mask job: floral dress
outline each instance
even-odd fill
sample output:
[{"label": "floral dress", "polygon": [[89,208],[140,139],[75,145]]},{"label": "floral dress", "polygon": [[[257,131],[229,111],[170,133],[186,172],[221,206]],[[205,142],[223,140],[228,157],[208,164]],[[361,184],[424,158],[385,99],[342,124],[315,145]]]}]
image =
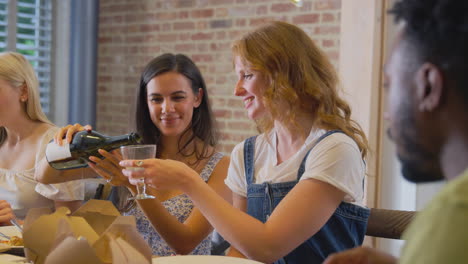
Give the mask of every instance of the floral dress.
[{"label": "floral dress", "polygon": [[[135,206],[123,215],[135,215],[137,228],[152,249],[152,255],[164,256],[175,255],[176,253],[164,240],[153,227],[151,223],[146,216],[138,206]],[[181,194],[162,202],[162,203],[169,213],[175,216],[180,222],[184,222],[191,213],[194,206],[190,198],[185,194]],[[203,169],[200,175],[205,182],[209,179],[213,170],[224,155],[218,152],[213,155]],[[210,255],[211,247],[211,233],[189,254],[194,255]]]}]

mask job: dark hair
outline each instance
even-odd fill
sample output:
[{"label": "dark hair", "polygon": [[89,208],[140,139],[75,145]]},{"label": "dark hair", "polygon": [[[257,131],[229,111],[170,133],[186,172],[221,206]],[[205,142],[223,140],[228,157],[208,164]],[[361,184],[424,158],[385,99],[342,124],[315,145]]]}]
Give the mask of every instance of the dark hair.
[{"label": "dark hair", "polygon": [[191,59],[184,55],[180,54],[171,54],[167,53],[159,56],[150,61],[144,69],[141,76],[136,106],[136,127],[137,131],[142,137],[143,144],[161,144],[161,132],[153,123],[151,119],[147,104],[147,84],[155,77],[161,74],[172,71],[184,75],[191,83],[192,90],[196,95],[200,87],[203,91],[203,96],[200,106],[194,109],[191,125],[184,132],[184,134],[192,131],[189,139],[182,143],[179,139],[179,152],[181,153],[196,138],[203,140],[203,147],[200,151],[195,147],[192,153],[183,155],[191,155],[194,151],[198,161],[212,155],[208,151],[209,146],[215,146],[217,142],[217,135],[214,126],[211,108],[209,102],[207,90],[204,80],[198,68]]},{"label": "dark hair", "polygon": [[438,66],[446,76],[445,81],[454,85],[460,94],[468,103],[468,90],[466,87],[468,79],[467,69],[468,53],[468,1],[464,0],[399,0],[389,12],[395,15],[395,22],[404,21],[406,24],[404,30],[404,39],[409,45],[413,47],[412,54],[416,54],[417,58],[420,62],[430,62]]}]

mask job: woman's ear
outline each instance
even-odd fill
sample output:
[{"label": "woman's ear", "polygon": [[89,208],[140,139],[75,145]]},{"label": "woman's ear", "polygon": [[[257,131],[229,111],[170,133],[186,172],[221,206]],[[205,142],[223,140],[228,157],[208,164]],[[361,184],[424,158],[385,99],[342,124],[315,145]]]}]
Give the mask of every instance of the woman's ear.
[{"label": "woman's ear", "polygon": [[200,106],[203,99],[204,92],[202,88],[199,88],[198,91],[199,92],[195,95],[194,108],[198,108]]},{"label": "woman's ear", "polygon": [[20,90],[20,101],[22,102],[26,102],[28,99],[28,90],[26,84],[24,84],[19,88]]}]

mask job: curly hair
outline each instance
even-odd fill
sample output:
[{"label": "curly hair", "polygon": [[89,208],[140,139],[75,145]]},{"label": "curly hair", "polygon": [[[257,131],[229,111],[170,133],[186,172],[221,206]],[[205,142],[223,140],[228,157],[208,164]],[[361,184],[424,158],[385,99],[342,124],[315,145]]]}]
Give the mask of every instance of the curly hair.
[{"label": "curly hair", "polygon": [[[359,125],[351,117],[351,110],[348,104],[339,96],[337,87],[339,82],[337,73],[327,57],[304,31],[296,26],[281,21],[273,21],[262,26],[245,35],[234,43],[232,47],[234,57],[239,57],[245,65],[266,77],[269,86],[264,93],[264,102],[269,111],[269,115],[257,121],[261,131],[268,132],[273,128],[274,120],[278,120],[287,126],[290,131],[301,131],[298,122],[299,115],[305,114],[314,120],[314,126],[328,130],[341,130],[353,139],[357,144],[364,158],[368,149],[368,145],[366,137]],[[306,136],[303,130],[301,137]]]},{"label": "curly hair", "polygon": [[388,13],[394,15],[396,23],[402,21],[405,23],[403,34],[404,41],[412,47],[412,53],[419,62],[430,62],[438,66],[444,73],[447,77],[445,81],[453,83],[461,96],[468,102],[468,90],[465,86],[468,80],[467,68],[468,54],[468,1],[464,0],[399,0]]}]

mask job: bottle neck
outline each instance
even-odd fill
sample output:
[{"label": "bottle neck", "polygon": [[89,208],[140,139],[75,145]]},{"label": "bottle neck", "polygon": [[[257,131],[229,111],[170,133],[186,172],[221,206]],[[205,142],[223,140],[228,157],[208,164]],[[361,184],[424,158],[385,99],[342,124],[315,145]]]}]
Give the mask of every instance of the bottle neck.
[{"label": "bottle neck", "polygon": [[113,148],[117,148],[124,145],[131,145],[138,144],[138,137],[133,134],[134,133],[130,134],[115,136],[107,138],[106,143],[106,145],[111,145],[116,146]]}]

